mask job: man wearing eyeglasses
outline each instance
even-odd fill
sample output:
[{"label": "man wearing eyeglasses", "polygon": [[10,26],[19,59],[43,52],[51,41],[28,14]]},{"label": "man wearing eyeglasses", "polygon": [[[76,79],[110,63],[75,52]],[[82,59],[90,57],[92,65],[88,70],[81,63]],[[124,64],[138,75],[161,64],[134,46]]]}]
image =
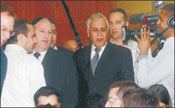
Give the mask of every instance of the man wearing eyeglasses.
[{"label": "man wearing eyeglasses", "polygon": [[1,37],[0,35],[1,39],[1,89],[2,91],[3,83],[5,78],[7,65],[7,59],[3,51],[3,48],[2,48],[6,41],[9,39],[14,27],[15,19],[15,14],[12,8],[6,5],[2,4],[1,5],[0,7],[1,11]]}]

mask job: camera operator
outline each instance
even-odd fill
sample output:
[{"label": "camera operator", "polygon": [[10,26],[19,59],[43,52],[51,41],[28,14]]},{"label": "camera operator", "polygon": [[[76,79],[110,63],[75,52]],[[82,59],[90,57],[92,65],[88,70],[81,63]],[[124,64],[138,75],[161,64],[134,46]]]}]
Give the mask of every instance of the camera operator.
[{"label": "camera operator", "polygon": [[134,70],[135,73],[137,70],[136,65],[137,67],[137,58],[139,55],[138,48],[138,44],[135,40],[129,39],[130,40],[126,39],[129,38],[125,35],[126,29],[123,27],[128,27],[129,25],[129,21],[128,21],[126,12],[123,9],[119,8],[115,8],[117,9],[112,9],[109,13],[109,20],[110,30],[111,38],[110,42],[114,44],[120,45],[126,47],[131,50],[133,62]]},{"label": "camera operator", "polygon": [[[141,29],[141,39],[136,36],[136,38],[139,44],[140,54],[140,55],[138,58],[138,70],[136,73],[136,80],[138,81],[138,85],[145,88],[149,88],[151,85],[158,84],[163,84],[168,90],[174,106],[174,21],[174,4],[168,4],[164,6],[161,11],[157,23],[159,30],[159,34],[160,34],[166,38],[166,40],[162,49],[159,49],[159,51],[155,57],[152,57],[150,47],[150,30],[146,30],[146,25],[143,25]],[[171,20],[171,24],[170,22]]]}]

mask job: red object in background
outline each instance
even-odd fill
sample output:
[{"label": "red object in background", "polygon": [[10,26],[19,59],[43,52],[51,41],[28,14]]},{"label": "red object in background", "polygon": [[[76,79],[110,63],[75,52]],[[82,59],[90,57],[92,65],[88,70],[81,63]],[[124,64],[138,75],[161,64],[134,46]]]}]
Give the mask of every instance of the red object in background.
[{"label": "red object in background", "polygon": [[147,17],[144,17],[144,21],[146,24],[148,20]]}]

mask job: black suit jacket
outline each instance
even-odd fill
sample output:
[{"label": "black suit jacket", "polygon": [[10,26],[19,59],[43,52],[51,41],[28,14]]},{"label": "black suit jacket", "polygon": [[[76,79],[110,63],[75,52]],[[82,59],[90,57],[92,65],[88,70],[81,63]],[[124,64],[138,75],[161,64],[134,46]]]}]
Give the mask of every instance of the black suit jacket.
[{"label": "black suit jacket", "polygon": [[57,50],[58,51],[59,51],[63,52],[67,55],[72,57],[73,53],[74,52],[70,50],[59,46],[57,45],[56,44]]},{"label": "black suit jacket", "polygon": [[74,106],[77,105],[78,98],[77,81],[77,72],[75,64],[73,61],[73,53],[69,52],[69,54],[67,54],[67,52],[60,50],[58,51],[51,48],[49,48],[42,62],[42,63],[44,70],[44,74],[46,82],[46,85],[48,85],[52,86],[56,88],[61,91],[62,97],[62,102],[61,106],[66,107],[70,106]]},{"label": "black suit jacket", "polygon": [[94,75],[93,77],[91,66],[91,45],[79,50],[76,52],[75,53],[74,57],[76,61],[76,64],[79,77],[79,88],[78,86],[79,94],[79,105],[82,106],[85,104],[85,98],[88,94],[97,93],[105,97],[106,99],[108,92],[109,86],[114,82],[122,80],[133,80],[134,82],[134,76],[132,58],[131,53],[129,49],[121,46],[115,45],[111,43],[108,43],[105,48],[97,65],[96,70]]}]

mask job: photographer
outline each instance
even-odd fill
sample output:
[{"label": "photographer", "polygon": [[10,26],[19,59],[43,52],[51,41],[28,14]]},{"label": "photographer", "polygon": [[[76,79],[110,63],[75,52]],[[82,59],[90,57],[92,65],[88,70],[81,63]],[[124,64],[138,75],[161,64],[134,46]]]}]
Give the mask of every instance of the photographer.
[{"label": "photographer", "polygon": [[[139,44],[140,54],[140,55],[138,58],[138,70],[136,73],[136,80],[138,81],[138,85],[145,88],[149,88],[151,85],[158,84],[163,84],[168,90],[174,106],[174,22],[174,4],[166,4],[162,9],[160,13],[159,18],[157,22],[157,24],[159,28],[159,34],[162,34],[166,39],[166,43],[165,41],[163,48],[156,54],[158,55],[153,58],[151,55],[150,45],[150,30],[148,30],[147,32],[145,24],[141,29],[141,39],[136,36],[136,38]],[[173,23],[169,23],[169,21],[172,21]]]}]

